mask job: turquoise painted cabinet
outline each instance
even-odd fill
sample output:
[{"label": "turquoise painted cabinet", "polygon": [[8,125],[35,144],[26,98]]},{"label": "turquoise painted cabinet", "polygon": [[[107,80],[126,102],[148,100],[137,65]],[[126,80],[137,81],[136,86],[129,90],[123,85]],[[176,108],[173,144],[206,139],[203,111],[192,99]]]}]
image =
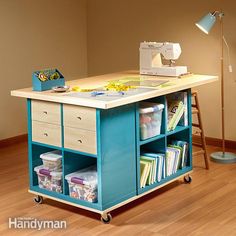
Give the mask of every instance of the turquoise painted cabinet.
[{"label": "turquoise painted cabinet", "polygon": [[[60,114],[59,122],[52,119],[51,131],[55,138],[54,143],[59,143],[59,145],[53,145],[46,142],[35,141],[33,129],[37,128],[34,123],[32,116],[32,99],[27,99],[28,113],[29,170],[30,186],[30,192],[59,201],[93,211],[100,213],[103,215],[114,209],[131,201],[162,186],[191,172],[192,168],[192,144],[191,115],[191,89],[186,90],[188,97],[188,125],[184,126],[179,126],[173,131],[167,132],[167,106],[166,95],[147,100],[149,101],[161,103],[165,105],[164,111],[162,114],[162,119],[161,134],[152,138],[142,141],[140,140],[139,129],[139,102],[108,109],[94,109],[95,113],[95,130],[87,132],[95,136],[95,152],[86,152],[65,147],[65,143],[69,143],[65,134],[66,129],[64,119],[64,113],[66,105],[57,103],[58,109],[54,112]],[[165,153],[168,144],[172,139],[176,139],[186,141],[189,143],[187,166],[179,170],[174,174],[165,178],[161,182],[157,182],[140,189],[140,154],[143,150],[147,151]],[[73,198],[69,196],[68,182],[64,179],[66,175],[94,164],[97,166],[98,180],[98,195],[97,202],[93,203]],[[60,150],[62,154],[62,177],[63,187],[62,193],[58,193],[39,188],[37,175],[34,170],[35,167],[41,164],[40,154],[53,150]],[[45,121],[45,125],[41,126],[43,129],[49,125]],[[48,132],[43,134],[48,138]],[[82,140],[78,139],[78,140],[81,144]],[[76,118],[81,119],[81,117]]]}]

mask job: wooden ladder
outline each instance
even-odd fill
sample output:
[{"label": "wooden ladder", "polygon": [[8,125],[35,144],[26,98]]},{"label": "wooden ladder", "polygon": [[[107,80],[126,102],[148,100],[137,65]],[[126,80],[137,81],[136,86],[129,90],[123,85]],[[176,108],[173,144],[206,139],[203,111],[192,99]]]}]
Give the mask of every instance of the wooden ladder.
[{"label": "wooden ladder", "polygon": [[193,146],[196,146],[201,148],[201,150],[196,151],[192,153],[194,158],[194,156],[203,155],[204,157],[205,165],[206,169],[209,169],[209,162],[207,154],[205,137],[203,127],[200,110],[199,102],[197,92],[192,92],[192,115],[197,115],[197,122],[199,123],[192,123],[192,126],[197,128],[199,130],[195,133],[200,135],[200,141],[198,142],[192,142]]}]

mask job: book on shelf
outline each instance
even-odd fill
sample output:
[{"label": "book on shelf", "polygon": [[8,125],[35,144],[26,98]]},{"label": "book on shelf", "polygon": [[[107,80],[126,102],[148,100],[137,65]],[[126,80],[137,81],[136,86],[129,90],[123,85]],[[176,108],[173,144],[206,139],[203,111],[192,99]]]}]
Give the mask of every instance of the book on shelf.
[{"label": "book on shelf", "polygon": [[168,145],[166,153],[166,160],[167,168],[166,166],[167,176],[169,176],[177,172],[178,169],[181,169],[186,166],[187,162],[188,152],[188,143],[184,141],[176,140],[172,140],[171,144]]},{"label": "book on shelf", "polygon": [[142,157],[141,155],[140,160],[146,162],[150,164],[150,170],[148,174],[148,178],[147,179],[146,184],[151,185],[149,184],[153,184],[156,179],[155,177],[156,169],[156,158],[149,157],[143,156]]},{"label": "book on shelf", "polygon": [[166,156],[166,170],[167,176],[169,176],[175,173],[176,173],[179,168],[179,166],[181,155],[181,150],[178,148],[172,147],[168,146],[170,147],[167,147]]},{"label": "book on shelf", "polygon": [[143,153],[140,157],[140,187],[142,188],[146,186],[146,185],[150,185],[156,182],[160,182],[163,177],[164,179],[164,175],[163,170],[165,165],[164,160],[164,154],[154,153]]},{"label": "book on shelf", "polygon": [[148,177],[150,170],[150,163],[148,162],[142,161],[141,159],[140,164],[140,185],[141,189],[143,187],[145,187]]},{"label": "book on shelf", "polygon": [[159,182],[160,182],[162,178],[165,178],[165,161],[164,163],[165,154],[159,153],[144,153],[143,155],[147,157],[157,158],[156,159],[156,181]]},{"label": "book on shelf", "polygon": [[187,92],[176,92],[178,93],[171,94],[167,96],[167,113],[168,111],[167,117],[168,115],[167,131],[169,131],[174,130],[179,123],[184,126],[187,126],[188,124],[188,97]]},{"label": "book on shelf", "polygon": [[187,165],[188,151],[188,142],[179,140],[172,140],[171,143],[171,145],[178,146],[176,147],[181,147],[182,149],[181,165],[181,168],[185,167]]}]

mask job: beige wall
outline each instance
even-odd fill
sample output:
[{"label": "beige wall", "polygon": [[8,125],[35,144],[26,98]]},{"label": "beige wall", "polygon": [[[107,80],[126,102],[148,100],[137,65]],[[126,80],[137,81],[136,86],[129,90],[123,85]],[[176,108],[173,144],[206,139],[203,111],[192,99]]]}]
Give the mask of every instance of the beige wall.
[{"label": "beige wall", "polygon": [[0,80],[1,84],[0,95],[0,140],[21,134],[26,133],[26,100],[10,96],[10,90],[20,88],[31,86],[31,72],[43,68],[58,68],[64,75],[66,79],[72,79],[76,77],[83,77],[87,75],[87,0],[0,0],[0,27],[1,31],[0,42]]},{"label": "beige wall", "polygon": [[[178,64],[187,65],[189,70],[194,73],[213,74],[220,74],[219,22],[214,28],[208,37],[196,28],[194,24],[206,12],[222,8],[225,13],[225,36],[228,40],[231,50],[231,56],[232,64],[236,66],[236,35],[235,27],[236,23],[236,4],[234,0],[226,0],[222,1],[218,0],[168,0],[88,0],[88,56],[89,74],[92,75],[129,69],[138,69],[139,53],[139,43],[144,40],[161,42],[165,41],[180,42],[183,51],[181,57],[178,61]],[[220,82],[200,87],[199,90],[201,106],[206,135],[212,137],[220,137]],[[234,66],[235,71],[231,74],[227,73],[225,65],[225,89],[226,93],[225,97],[226,103],[226,139],[236,140],[236,84],[233,78],[236,78],[236,67]]]},{"label": "beige wall", "polygon": [[[31,86],[31,73],[35,70],[55,67],[62,71],[67,80],[86,76],[87,72],[91,75],[100,74],[129,69],[138,69],[139,54],[138,53],[139,43],[144,40],[157,41],[167,41],[180,42],[183,52],[177,64],[187,65],[190,72],[209,74],[219,74],[219,58],[220,54],[219,41],[219,27],[215,27],[209,36],[205,35],[193,25],[205,13],[222,7],[225,13],[225,35],[228,40],[231,50],[232,65],[236,65],[236,5],[234,0],[195,0],[191,1],[185,0],[178,1],[174,0],[52,0],[43,0],[39,1],[33,0],[1,0],[0,5],[0,26],[1,30],[0,45],[1,87],[0,100],[0,140],[6,138],[26,133],[26,112],[25,100],[10,96],[10,90],[25,87]],[[199,91],[205,129],[207,136],[220,137],[220,82],[200,87]],[[236,141],[236,107],[234,103],[236,99],[236,84],[233,79],[236,78],[236,67],[232,74],[228,73],[225,66],[226,83],[225,87],[226,93],[225,97],[226,103],[226,138]]]}]

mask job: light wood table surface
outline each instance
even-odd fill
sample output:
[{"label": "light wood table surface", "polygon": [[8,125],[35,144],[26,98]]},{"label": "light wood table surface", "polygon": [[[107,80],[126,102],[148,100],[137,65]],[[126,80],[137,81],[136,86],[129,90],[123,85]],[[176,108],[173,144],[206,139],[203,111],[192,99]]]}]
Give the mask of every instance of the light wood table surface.
[{"label": "light wood table surface", "polygon": [[217,76],[209,75],[199,75],[195,74],[186,76],[181,78],[171,77],[145,76],[139,75],[137,71],[127,71],[97,76],[74,80],[68,81],[65,83],[71,87],[78,86],[81,88],[91,88],[95,89],[107,85],[108,81],[125,79],[129,78],[130,79],[139,77],[146,80],[169,80],[169,86],[159,86],[148,91],[144,93],[136,94],[131,96],[127,96],[121,97],[112,101],[104,101],[96,99],[88,99],[83,97],[69,96],[68,97],[68,93],[77,93],[72,91],[65,93],[56,93],[50,90],[41,92],[33,91],[32,92],[32,88],[26,88],[12,91],[11,94],[13,96],[48,101],[69,104],[91,107],[97,108],[106,109],[128,104],[155,97],[198,86],[219,80]]}]

